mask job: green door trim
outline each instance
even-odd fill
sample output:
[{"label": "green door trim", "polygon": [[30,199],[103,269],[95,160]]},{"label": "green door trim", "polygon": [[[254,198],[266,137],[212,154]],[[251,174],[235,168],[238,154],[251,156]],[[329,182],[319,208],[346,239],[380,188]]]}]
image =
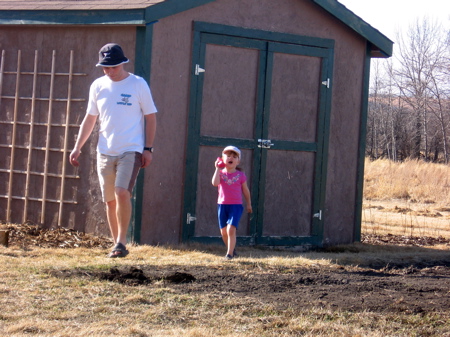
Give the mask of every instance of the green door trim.
[{"label": "green door trim", "polygon": [[[154,25],[150,24],[143,27],[136,27],[135,61],[135,66],[134,73],[142,77],[150,84],[152,46],[153,26]],[[134,242],[138,244],[141,243],[142,218],[144,186],[144,178],[145,174],[144,170],[140,170],[136,182],[132,198],[132,214],[127,234],[127,240]]]},{"label": "green door trim", "polygon": [[370,79],[371,51],[371,47],[368,43],[366,49],[366,54],[364,68],[363,86],[362,99],[360,128],[357,170],[357,181],[355,209],[354,232],[354,236],[353,241],[360,242],[361,240],[362,213],[363,199],[364,176],[365,158],[365,154],[367,131],[368,106]]},{"label": "green door trim", "polygon": [[[321,61],[320,96],[317,131],[317,138],[315,143],[284,141],[276,140],[277,149],[288,150],[293,150],[307,152],[315,152],[316,155],[314,179],[320,178],[314,181],[313,210],[313,214],[320,214],[320,216],[312,218],[311,236],[299,237],[288,236],[276,237],[272,236],[268,237],[262,235],[262,231],[263,221],[258,217],[257,239],[258,243],[269,245],[290,245],[295,242],[298,244],[312,244],[318,246],[322,246],[323,230],[323,219],[325,216],[324,208],[325,198],[326,174],[328,151],[328,137],[325,136],[329,134],[329,111],[331,104],[331,81],[333,53],[333,49],[323,49],[310,46],[296,45],[284,43],[269,42],[265,100],[264,107],[270,107],[264,111],[263,120],[268,120],[270,113],[271,86],[273,63],[273,56],[274,52],[300,55],[305,56],[318,57],[326,61]],[[262,148],[261,169],[262,174],[259,181],[266,181],[266,158],[269,150]],[[263,203],[265,199],[264,193],[261,187],[258,202],[258,216],[261,217],[263,213]],[[268,130],[263,130],[262,137],[266,139],[270,138],[268,134]]]},{"label": "green door trim", "polygon": [[[193,164],[194,163],[198,162],[199,152],[188,148],[189,144],[195,144],[200,127],[200,121],[196,121],[196,115],[194,112],[198,102],[202,98],[203,76],[197,76],[195,73],[195,69],[197,64],[204,66],[205,61],[204,57],[205,53],[204,46],[201,42],[201,33],[198,31],[194,31],[193,40],[193,52],[191,65],[190,94],[189,103],[188,126],[188,132],[185,153],[190,152],[189,158]],[[195,191],[197,183],[197,174],[194,166],[189,164],[187,159],[184,183],[185,184],[184,189],[182,227],[182,233],[181,237],[183,242],[187,242],[190,238],[194,236],[194,227],[189,225],[189,211],[195,209],[196,203],[192,198],[188,198],[191,191]]]},{"label": "green door trim", "polygon": [[[322,65],[321,83],[322,83],[320,95],[321,99],[319,115],[322,120],[322,124],[318,124],[317,135],[324,135],[324,137],[320,138],[318,142],[318,146],[321,147],[321,151],[322,157],[319,165],[316,166],[316,174],[320,174],[322,178],[320,185],[320,191],[313,197],[317,198],[317,203],[321,209],[314,210],[321,212],[320,216],[326,218],[325,200],[326,192],[327,171],[328,163],[328,150],[329,146],[330,124],[331,113],[332,93],[333,83],[332,78],[334,61],[334,48],[332,49],[328,49],[328,56],[324,57],[328,59],[328,62],[323,62]],[[312,227],[317,229],[317,235],[321,234],[322,238],[324,229],[323,226],[324,222],[314,217],[313,221],[318,222]]]},{"label": "green door trim", "polygon": [[321,38],[298,35],[286,33],[281,33],[261,30],[223,25],[197,21],[194,24],[194,31],[199,32],[223,35],[268,41],[301,45],[327,49],[334,48],[335,40]]},{"label": "green door trim", "polygon": [[[270,55],[273,51],[290,53],[294,50],[301,50],[303,55],[323,58],[321,80],[325,85],[321,86],[319,120],[323,122],[318,124],[318,141],[314,143],[295,142],[281,142],[280,144],[291,150],[313,151],[322,155],[316,159],[315,176],[321,177],[316,186],[313,198],[313,204],[318,211],[323,211],[325,194],[328,140],[330,114],[331,100],[331,79],[334,51],[334,44],[333,40],[235,27],[201,22],[194,22],[193,49],[191,68],[191,89],[188,122],[187,148],[190,154],[186,162],[182,235],[182,242],[221,242],[221,237],[194,237],[195,226],[189,224],[189,212],[196,209],[196,199],[191,197],[196,190],[197,184],[197,168],[199,156],[198,146],[224,146],[232,141],[236,146],[246,149],[255,149],[257,145],[254,139],[234,139],[200,136],[200,121],[197,117],[196,109],[201,102],[203,94],[203,76],[197,76],[195,72],[196,66],[205,67],[206,43],[246,48],[258,49],[266,51],[260,59],[257,106],[262,117],[256,119],[255,131],[264,137],[263,120],[268,111],[260,111],[268,102],[264,101],[271,97],[265,91],[270,87],[267,76],[267,70],[270,66]],[[299,237],[262,237],[262,222],[254,217],[250,224],[250,231],[258,236],[256,243],[254,237],[238,237],[239,243],[278,245],[289,245],[308,244],[316,246],[322,246],[323,230],[323,218],[312,220],[313,231],[311,236]],[[254,151],[254,167],[261,166],[261,170],[264,172],[266,150]],[[264,196],[252,188],[252,202],[257,201],[257,207],[261,207]],[[263,180],[264,178],[253,174],[253,179]],[[258,182],[252,180],[252,186],[257,186]],[[258,218],[262,213],[259,208],[257,212]],[[194,150],[191,145],[196,145]]]}]

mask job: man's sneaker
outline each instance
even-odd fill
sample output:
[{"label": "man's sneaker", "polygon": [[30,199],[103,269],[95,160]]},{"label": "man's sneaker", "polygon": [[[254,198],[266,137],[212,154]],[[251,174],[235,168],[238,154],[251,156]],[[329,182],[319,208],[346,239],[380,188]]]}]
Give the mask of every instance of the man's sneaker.
[{"label": "man's sneaker", "polygon": [[226,260],[230,260],[233,259],[233,256],[232,256],[228,254],[227,254],[224,259]]}]

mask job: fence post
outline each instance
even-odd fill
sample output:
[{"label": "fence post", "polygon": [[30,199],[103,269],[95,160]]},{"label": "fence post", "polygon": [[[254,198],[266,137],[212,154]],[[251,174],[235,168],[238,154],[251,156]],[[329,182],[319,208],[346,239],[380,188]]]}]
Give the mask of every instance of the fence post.
[{"label": "fence post", "polygon": [[7,230],[0,230],[0,245],[2,245],[6,247],[8,247],[9,239],[9,231]]}]

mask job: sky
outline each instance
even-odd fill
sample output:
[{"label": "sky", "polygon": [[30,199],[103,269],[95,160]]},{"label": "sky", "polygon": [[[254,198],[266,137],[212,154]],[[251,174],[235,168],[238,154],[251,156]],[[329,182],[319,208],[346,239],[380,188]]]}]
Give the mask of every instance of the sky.
[{"label": "sky", "polygon": [[396,31],[401,33],[407,31],[409,26],[419,19],[419,21],[425,17],[431,20],[435,20],[443,25],[444,28],[450,29],[450,0],[337,0],[350,10],[390,39],[395,42]]}]

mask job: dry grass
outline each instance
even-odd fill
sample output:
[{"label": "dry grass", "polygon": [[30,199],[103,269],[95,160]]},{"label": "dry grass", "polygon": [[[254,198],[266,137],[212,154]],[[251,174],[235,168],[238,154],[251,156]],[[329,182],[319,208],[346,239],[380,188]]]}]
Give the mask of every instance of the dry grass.
[{"label": "dry grass", "polygon": [[369,200],[384,200],[401,199],[421,203],[450,205],[450,167],[442,164],[429,163],[421,161],[408,160],[404,162],[395,162],[384,159],[374,161],[366,160],[364,180],[365,180],[364,197]]},{"label": "dry grass", "polygon": [[[113,260],[105,257],[107,250],[100,248],[47,248],[12,246],[8,248],[0,247],[0,336],[136,336],[169,337],[173,336],[200,337],[224,336],[228,337],[329,336],[381,337],[390,336],[450,336],[450,319],[448,310],[441,314],[399,312],[386,314],[381,312],[341,310],[319,305],[298,310],[293,307],[281,310],[273,303],[237,296],[225,288],[220,292],[191,293],[177,291],[160,280],[149,286],[132,286],[81,277],[54,277],[55,273],[67,270],[107,271],[114,267],[146,265],[161,270],[177,267],[181,270],[200,266],[217,270],[226,268],[222,259],[223,247],[161,247],[139,246],[131,247],[132,253],[125,259]],[[398,164],[380,160],[366,163],[366,172],[363,233],[442,236],[449,237],[449,193],[448,178],[450,170],[447,166],[413,162]],[[359,273],[361,266],[375,263],[383,265],[395,261],[406,263],[419,263],[423,261],[449,261],[449,245],[428,248],[385,246],[356,244],[342,247],[334,252],[311,252],[299,253],[245,248],[243,256],[231,265],[238,271],[254,269],[261,273],[272,273],[276,270],[302,268],[345,268]]]},{"label": "dry grass", "polygon": [[[426,331],[450,332],[450,330],[442,327],[449,321],[448,315],[395,313],[388,315],[377,312],[348,312],[319,306],[298,311],[294,309],[281,310],[275,305],[262,301],[257,303],[244,297],[236,297],[225,288],[221,293],[181,293],[161,282],[147,286],[131,286],[80,277],[60,278],[52,276],[58,271],[79,269],[89,271],[109,270],[111,267],[141,265],[153,266],[159,268],[178,266],[182,269],[200,265],[218,269],[225,267],[222,259],[223,247],[197,247],[182,248],[135,246],[127,259],[113,260],[105,258],[106,251],[102,249],[77,248],[73,249],[50,248],[22,249],[16,247],[0,248],[0,335],[5,336],[125,336],[185,336],[190,337],[243,336],[373,336],[417,336]],[[239,269],[255,266],[259,272],[273,272],[273,267],[290,269],[302,266],[318,268],[334,268],[339,265],[351,269],[351,265],[356,265],[370,261],[391,261],[394,256],[417,261],[442,258],[444,252],[437,249],[416,253],[410,249],[398,251],[394,248],[365,247],[357,254],[344,251],[337,253],[311,252],[307,253],[278,252],[247,248],[244,252],[247,257],[239,259],[233,267]]]},{"label": "dry grass", "polygon": [[450,167],[446,165],[430,163],[419,161],[408,161],[401,163],[397,163],[387,160],[380,160],[372,161],[366,160],[365,171],[363,215],[362,232],[367,233],[418,236],[428,236],[450,238]]}]

